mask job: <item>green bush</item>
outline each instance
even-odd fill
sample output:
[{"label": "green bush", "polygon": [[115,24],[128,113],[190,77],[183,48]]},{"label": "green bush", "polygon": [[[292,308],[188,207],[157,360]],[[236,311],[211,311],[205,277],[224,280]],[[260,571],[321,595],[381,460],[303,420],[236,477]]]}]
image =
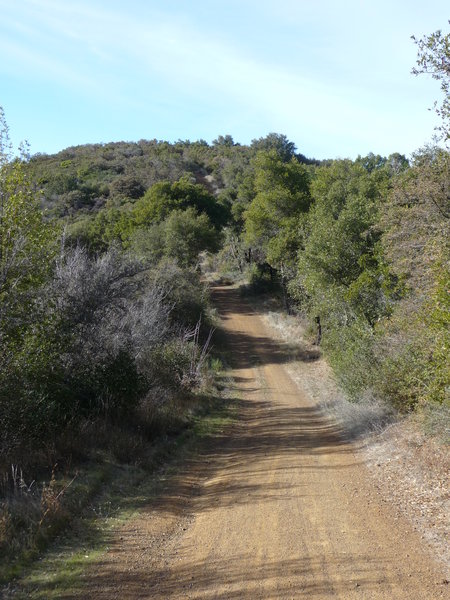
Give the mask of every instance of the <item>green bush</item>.
[{"label": "green bush", "polygon": [[350,324],[339,327],[328,327],[326,319],[323,325],[323,341],[322,345],[341,384],[353,400],[357,400],[364,395],[364,391],[373,389],[374,382],[379,374],[379,369],[374,352],[374,333],[364,320],[357,319]]},{"label": "green bush", "polygon": [[198,271],[191,269],[185,269],[179,266],[176,261],[168,259],[161,262],[150,272],[150,279],[153,286],[164,291],[165,302],[170,307],[169,320],[174,327],[193,329],[200,320],[203,326],[203,331],[211,326],[210,318],[209,291],[208,286],[202,282]]}]

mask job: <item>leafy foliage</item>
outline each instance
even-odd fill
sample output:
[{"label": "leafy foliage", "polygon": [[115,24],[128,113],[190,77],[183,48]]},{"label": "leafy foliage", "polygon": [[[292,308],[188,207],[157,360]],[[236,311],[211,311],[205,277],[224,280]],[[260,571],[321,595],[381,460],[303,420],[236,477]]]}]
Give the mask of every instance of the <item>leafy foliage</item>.
[{"label": "leafy foliage", "polygon": [[430,74],[436,80],[440,82],[441,90],[444,96],[443,102],[440,107],[435,101],[435,110],[441,119],[442,123],[438,130],[440,130],[443,138],[447,143],[450,138],[450,33],[444,35],[441,30],[439,30],[429,35],[424,36],[420,39],[412,38],[418,47],[417,66],[412,71],[414,75],[425,74]]},{"label": "leafy foliage", "polygon": [[[75,431],[83,422],[98,419],[130,426],[134,423],[151,431],[151,422],[169,404],[173,410],[200,386],[204,356],[199,345],[204,334],[196,324],[200,321],[208,326],[207,296],[191,266],[197,264],[199,251],[217,249],[220,242],[219,224],[225,210],[208,191],[186,179],[158,186],[151,197],[160,201],[166,188],[170,197],[168,209],[155,202],[153,219],[140,218],[142,206],[136,199],[145,189],[139,177],[121,173],[108,190],[111,202],[93,214],[88,213],[65,228],[43,213],[40,193],[36,189],[36,159],[31,160],[23,153],[15,159],[10,148],[7,126],[2,113],[0,181],[0,343],[0,468],[12,463],[25,465],[52,459],[67,431]],[[84,189],[100,190],[101,183],[94,175],[94,165],[76,166],[77,151],[68,150],[44,188],[55,197],[82,194]],[[170,366],[179,374],[169,385],[161,379],[161,373]],[[143,156],[131,146],[128,158]],[[215,227],[211,224],[208,214],[216,218]],[[158,260],[173,260],[160,267]],[[138,244],[139,234],[145,242]],[[198,331],[194,337],[188,333]]]},{"label": "leafy foliage", "polygon": [[148,228],[141,227],[136,229],[130,238],[129,245],[132,252],[155,263],[164,258],[171,258],[176,259],[177,263],[183,267],[193,266],[197,263],[200,252],[205,251],[216,252],[220,247],[220,233],[211,226],[209,218],[206,214],[198,214],[193,207],[183,210],[173,210],[163,222],[157,222]]},{"label": "leafy foliage", "polygon": [[190,182],[187,178],[183,178],[172,184],[165,182],[158,183],[151,187],[147,193],[137,202],[134,208],[134,219],[138,226],[147,225],[165,220],[172,211],[192,208],[199,212],[206,214],[217,229],[225,225],[227,220],[226,208],[217,202],[215,198],[202,186]]},{"label": "leafy foliage", "polygon": [[3,113],[0,113],[0,140],[2,144],[0,148],[0,345],[4,342],[6,336],[16,338],[24,323],[28,323],[31,317],[30,306],[32,290],[44,281],[50,270],[52,261],[58,249],[56,241],[57,229],[54,225],[46,222],[40,208],[39,199],[34,192],[32,183],[27,172],[25,163],[27,156],[23,148],[20,158],[14,158],[11,152],[7,128]]},{"label": "leafy foliage", "polygon": [[252,162],[255,170],[254,185],[256,194],[245,213],[245,221],[246,239],[249,244],[260,248],[269,263],[275,268],[292,261],[301,242],[301,216],[307,212],[310,203],[309,186],[309,177],[306,168],[294,158],[285,163],[276,151],[272,150],[268,152],[260,152]]}]

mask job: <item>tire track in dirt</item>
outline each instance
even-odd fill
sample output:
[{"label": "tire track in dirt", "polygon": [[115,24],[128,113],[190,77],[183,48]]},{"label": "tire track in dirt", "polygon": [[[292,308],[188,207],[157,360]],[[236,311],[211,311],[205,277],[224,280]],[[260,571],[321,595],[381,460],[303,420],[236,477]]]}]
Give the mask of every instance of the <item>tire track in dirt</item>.
[{"label": "tire track in dirt", "polygon": [[232,287],[216,287],[214,296],[233,357],[233,375],[240,402],[240,419],[232,431],[215,438],[187,463],[184,472],[173,479],[163,496],[123,526],[111,544],[109,551],[86,578],[85,598],[158,599],[283,599],[312,598],[430,600],[449,596],[440,567],[421,545],[419,536],[380,499],[372,485],[356,448],[345,441],[336,425],[323,416],[282,367],[290,359],[289,350],[268,335],[260,318]]}]

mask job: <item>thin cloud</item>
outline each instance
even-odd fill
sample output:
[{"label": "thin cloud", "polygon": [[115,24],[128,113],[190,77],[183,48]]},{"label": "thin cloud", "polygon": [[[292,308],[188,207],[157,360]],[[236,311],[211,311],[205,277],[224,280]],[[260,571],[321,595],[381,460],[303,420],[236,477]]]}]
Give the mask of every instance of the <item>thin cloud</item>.
[{"label": "thin cloud", "polygon": [[[331,77],[303,61],[288,60],[274,52],[272,56],[258,54],[254,48],[194,21],[185,14],[155,10],[154,3],[131,3],[126,10],[115,4],[77,2],[63,3],[52,0],[26,0],[18,4],[4,4],[4,21],[0,25],[0,51],[10,59],[0,69],[23,79],[44,79],[57,87],[65,87],[84,100],[122,109],[124,117],[131,111],[140,112],[141,119],[173,113],[171,120],[183,127],[191,114],[203,111],[207,121],[221,128],[232,122],[239,129],[248,130],[248,114],[255,127],[282,130],[292,137],[309,139],[312,146],[320,136],[323,146],[330,144],[330,149],[352,145],[366,146],[369,140],[377,147],[387,147],[396,138],[412,146],[420,128],[410,128],[410,114],[402,108],[406,92],[405,83],[397,83],[392,73],[385,75],[386,82],[352,75],[347,64],[347,73],[333,72]],[[318,19],[309,5],[305,19]],[[264,2],[264,11],[274,10],[275,2]],[[291,7],[293,18],[301,19],[301,11],[295,8]],[[431,131],[426,116],[422,121],[422,129]],[[409,102],[409,109],[418,100],[414,95]],[[290,2],[281,0],[280,9]]]}]

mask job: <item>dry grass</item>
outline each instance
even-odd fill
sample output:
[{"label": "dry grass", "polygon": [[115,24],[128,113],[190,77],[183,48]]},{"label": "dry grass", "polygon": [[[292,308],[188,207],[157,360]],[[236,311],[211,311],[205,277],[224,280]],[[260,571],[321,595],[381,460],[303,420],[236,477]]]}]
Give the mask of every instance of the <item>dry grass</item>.
[{"label": "dry grass", "polygon": [[[54,468],[48,482],[38,483],[34,481],[26,482],[22,472],[18,467],[13,465],[9,473],[3,475],[1,487],[0,520],[0,554],[9,559],[17,558],[24,552],[33,553],[45,544],[47,539],[53,537],[67,522],[70,518],[70,510],[65,501],[66,493],[76,478],[76,473],[72,478],[57,477]],[[0,576],[4,575],[0,569]]]},{"label": "dry grass", "polygon": [[306,319],[300,316],[290,316],[271,310],[264,313],[262,317],[266,324],[280,341],[287,342],[298,350],[293,354],[294,362],[287,364],[286,368],[293,379],[302,387],[312,400],[338,423],[348,437],[353,439],[372,431],[379,431],[394,418],[392,410],[387,406],[369,395],[356,402],[350,402],[337,384],[330,366],[321,355],[319,350],[312,342],[315,334],[310,330]]},{"label": "dry grass", "polygon": [[[63,530],[79,517],[88,503],[124,468],[145,474],[159,468],[176,446],[195,436],[195,427],[202,413],[209,410],[218,390],[216,385],[221,367],[220,361],[208,357],[208,344],[190,356],[189,373],[193,389],[178,388],[173,391],[164,386],[155,386],[140,402],[137,408],[120,422],[100,418],[81,421],[74,427],[66,428],[52,444],[45,461],[34,462],[31,453],[20,467],[3,465],[0,471],[0,582],[11,578],[35,557]],[[44,465],[55,465],[52,470]],[[197,343],[199,334],[195,329]]]}]

